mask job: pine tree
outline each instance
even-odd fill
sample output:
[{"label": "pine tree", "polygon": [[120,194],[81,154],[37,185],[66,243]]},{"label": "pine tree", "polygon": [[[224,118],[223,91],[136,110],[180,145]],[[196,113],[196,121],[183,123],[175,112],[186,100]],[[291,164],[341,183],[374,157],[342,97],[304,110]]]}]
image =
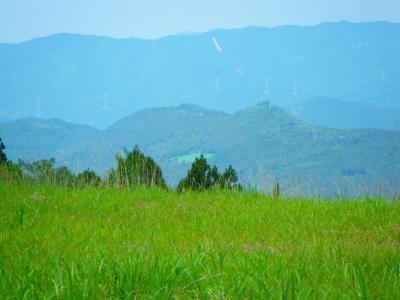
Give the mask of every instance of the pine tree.
[{"label": "pine tree", "polygon": [[7,158],[5,152],[4,153],[5,148],[5,145],[3,143],[1,137],[0,140],[0,163],[4,163],[7,162]]},{"label": "pine tree", "polygon": [[196,158],[192,165],[190,170],[189,170],[186,178],[182,179],[178,186],[178,190],[181,191],[186,189],[197,190],[205,190],[211,186],[211,169],[205,157],[202,154],[200,157]]},{"label": "pine tree", "polygon": [[240,185],[237,185],[238,177],[236,172],[230,164],[223,174],[220,174],[217,167],[215,165],[211,168],[206,159],[202,154],[200,157],[196,158],[192,165],[190,170],[185,178],[181,180],[177,188],[178,191],[189,190],[204,190],[210,188],[227,188],[232,189],[237,188],[241,189]]},{"label": "pine tree", "polygon": [[211,169],[210,171],[211,185],[217,188],[222,188],[222,177],[218,170],[218,168],[214,165]]},{"label": "pine tree", "polygon": [[232,189],[236,186],[238,179],[237,173],[231,165],[229,165],[227,169],[224,172],[222,176],[223,182],[225,187]]}]

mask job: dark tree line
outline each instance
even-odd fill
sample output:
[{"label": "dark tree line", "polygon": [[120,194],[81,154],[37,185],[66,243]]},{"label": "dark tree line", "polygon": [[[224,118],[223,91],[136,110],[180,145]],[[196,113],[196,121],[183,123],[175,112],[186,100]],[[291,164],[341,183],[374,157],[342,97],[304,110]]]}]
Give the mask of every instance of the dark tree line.
[{"label": "dark tree line", "polygon": [[89,187],[87,186],[99,187],[102,183],[101,179],[95,172],[88,170],[85,171],[76,175],[66,167],[55,167],[55,159],[49,159],[47,160],[40,160],[29,163],[20,160],[15,164],[9,161],[0,166],[1,171],[0,181],[3,180],[12,183],[24,183],[39,184],[51,186],[78,187]]},{"label": "dark tree line", "polygon": [[[102,186],[118,188],[143,186],[148,187],[159,187],[164,189],[168,189],[160,167],[151,157],[146,156],[136,147],[131,151],[125,150],[123,155],[119,154],[116,155],[116,167],[110,171],[103,181],[94,171],[88,170],[78,174],[75,174],[66,167],[55,167],[55,160],[53,159],[36,161],[29,163],[20,160],[16,163],[7,160],[4,143],[0,140],[0,180],[14,183],[27,182],[37,184],[53,185],[71,187],[98,187]],[[202,191],[208,189],[241,189],[240,185],[236,182],[239,180],[236,172],[230,164],[223,173],[219,172],[216,166],[211,167],[207,162],[205,157],[202,155],[195,159],[186,177],[181,180],[177,188],[178,191],[193,190]]]}]

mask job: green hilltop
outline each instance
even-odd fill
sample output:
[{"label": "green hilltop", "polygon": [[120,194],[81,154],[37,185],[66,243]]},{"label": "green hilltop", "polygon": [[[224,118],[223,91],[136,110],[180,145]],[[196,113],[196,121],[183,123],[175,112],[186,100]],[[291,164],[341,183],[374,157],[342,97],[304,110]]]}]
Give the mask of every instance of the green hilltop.
[{"label": "green hilltop", "polygon": [[[400,75],[398,66],[400,62],[400,24],[383,22],[360,23],[336,22],[309,26],[284,26],[273,28],[250,27],[239,29],[218,30],[190,35],[176,35],[154,40],[136,39],[116,39],[105,37],[70,34],[59,34],[32,40],[18,44],[0,44],[0,122],[30,117],[58,118],[103,129],[125,116],[144,108],[163,106],[174,106],[188,102],[231,113],[257,103],[263,94],[268,94],[269,99],[281,107],[314,97],[325,96],[335,97],[347,102],[356,102],[372,105],[374,111],[380,106],[400,110]],[[217,40],[223,50],[221,54],[214,46],[213,39]]]},{"label": "green hilltop", "polygon": [[7,156],[13,160],[17,159],[32,160],[54,157],[59,164],[65,165],[75,171],[93,169],[99,174],[104,174],[109,169],[114,167],[115,153],[120,152],[125,148],[132,149],[136,145],[160,164],[168,184],[175,185],[184,177],[194,157],[200,153],[206,154],[212,164],[216,164],[221,170],[232,164],[238,172],[242,184],[263,190],[270,191],[274,182],[280,182],[283,193],[332,196],[341,195],[351,196],[381,193],[392,196],[399,190],[400,162],[400,132],[371,129],[341,130],[302,123],[279,108],[264,102],[233,114],[228,114],[189,104],[173,107],[146,109],[133,114],[117,122],[105,130],[98,130],[57,120],[26,119],[0,125],[0,135],[7,147]]}]

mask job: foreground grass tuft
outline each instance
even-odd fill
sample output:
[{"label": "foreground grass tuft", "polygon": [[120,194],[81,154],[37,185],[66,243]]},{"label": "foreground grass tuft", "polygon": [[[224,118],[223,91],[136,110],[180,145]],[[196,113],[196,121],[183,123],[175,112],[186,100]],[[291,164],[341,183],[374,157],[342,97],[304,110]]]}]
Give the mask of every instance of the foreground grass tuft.
[{"label": "foreground grass tuft", "polygon": [[160,190],[117,191],[111,190],[75,190],[56,188],[0,185],[0,298],[55,298],[59,299],[104,298],[172,298],[231,299],[254,298],[307,299],[362,298],[400,299],[400,203],[378,199],[346,201],[271,199],[255,193],[236,193],[227,191],[179,194]]}]

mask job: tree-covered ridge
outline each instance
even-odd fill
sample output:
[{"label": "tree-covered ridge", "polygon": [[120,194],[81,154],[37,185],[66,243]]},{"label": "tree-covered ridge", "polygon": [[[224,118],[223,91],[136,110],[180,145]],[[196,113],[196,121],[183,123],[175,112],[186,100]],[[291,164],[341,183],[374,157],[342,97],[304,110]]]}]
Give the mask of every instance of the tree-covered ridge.
[{"label": "tree-covered ridge", "polygon": [[[177,35],[155,40],[131,39],[117,39],[69,34],[61,34],[11,45],[0,44],[0,122],[31,116],[60,119],[105,128],[128,114],[147,107],[169,106],[189,102],[230,113],[254,104],[266,94],[273,103],[282,106],[313,97],[324,96],[336,97],[345,101],[356,101],[400,109],[400,76],[398,67],[400,48],[400,25],[382,22],[362,23],[337,22],[320,24],[316,26],[288,26],[273,28],[252,28],[220,30],[190,35]],[[221,54],[214,46],[213,39],[217,40],[223,50]]]},{"label": "tree-covered ridge", "polygon": [[373,194],[382,191],[391,193],[399,189],[400,175],[400,132],[375,129],[342,130],[327,128],[303,123],[267,102],[257,105],[233,114],[227,114],[191,105],[161,108],[147,109],[131,115],[117,122],[113,126],[101,131],[68,123],[34,119],[23,120],[0,125],[0,135],[7,144],[7,158],[16,162],[18,158],[30,161],[54,157],[59,166],[64,165],[76,173],[90,168],[103,177],[114,166],[115,154],[125,148],[133,149],[137,144],[142,151],[155,160],[162,169],[165,182],[171,186],[177,186],[180,180],[186,176],[194,157],[201,153],[207,155],[209,163],[223,170],[232,164],[235,168],[242,184],[266,190],[271,193],[273,184],[279,182],[282,193],[292,192],[297,194],[333,196],[339,194],[353,197],[358,195]]},{"label": "tree-covered ridge", "polygon": [[[150,157],[146,156],[137,146],[131,151],[124,149],[124,156],[119,153],[115,154],[116,164],[115,169],[111,169],[102,180],[94,171],[88,170],[75,174],[65,166],[59,167],[55,167],[55,158],[39,160],[29,163],[20,160],[15,164],[10,161],[0,161],[0,182],[4,182],[10,184],[17,184],[26,183],[35,185],[52,186],[58,186],[72,188],[103,187],[121,189],[119,188],[158,187],[164,189],[168,189],[167,185],[163,177],[161,167]],[[210,167],[207,162],[204,156],[200,154],[200,157],[196,158],[187,177],[183,179],[177,189],[178,191],[191,190],[203,191],[212,188],[222,189],[226,188],[233,189],[242,189],[237,183],[238,179],[237,174],[231,165],[227,168],[223,174],[220,174],[216,166]],[[5,145],[1,144],[0,150],[5,150]],[[5,152],[0,152],[5,157]]]},{"label": "tree-covered ridge", "polygon": [[102,180],[96,173],[90,170],[86,170],[80,173],[76,174],[66,167],[64,166],[58,167],[54,166],[56,162],[54,158],[46,159],[30,162],[30,163],[20,160],[16,163],[10,161],[6,164],[0,165],[1,172],[0,177],[0,181],[12,184],[23,184],[23,183],[35,185],[68,187],[69,188],[98,187],[102,185]]},{"label": "tree-covered ridge", "polygon": [[400,130],[400,109],[397,109],[389,107],[372,105],[367,103],[359,102],[350,102],[335,98],[329,97],[313,97],[313,98],[297,102],[285,108],[285,110],[298,119],[306,123],[340,129],[371,128],[390,130]]}]

